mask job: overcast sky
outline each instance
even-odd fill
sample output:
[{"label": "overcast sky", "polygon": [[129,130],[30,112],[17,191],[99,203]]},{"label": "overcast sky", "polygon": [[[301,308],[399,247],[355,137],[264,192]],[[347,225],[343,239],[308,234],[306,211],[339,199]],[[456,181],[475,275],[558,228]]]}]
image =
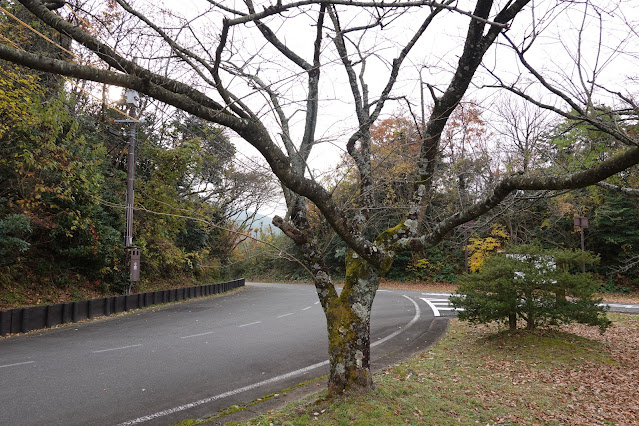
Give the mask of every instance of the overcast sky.
[{"label": "overcast sky", "polygon": [[[526,55],[527,59],[557,86],[576,95],[595,78],[609,90],[637,94],[636,66],[639,52],[639,37],[632,30],[638,28],[637,12],[630,1],[595,1],[600,10],[590,7],[584,16],[585,5],[551,0],[539,0],[516,18],[507,35],[519,44],[534,30],[540,33]],[[392,93],[399,100],[388,102],[384,110],[386,116],[400,112],[407,113],[409,103],[414,113],[420,114],[420,90],[419,75],[437,91],[445,88],[461,52],[469,18],[458,13],[445,11],[435,21],[409,55]],[[227,44],[234,54],[227,53],[226,58],[248,73],[256,74],[279,93],[287,114],[291,119],[294,137],[300,138],[303,131],[306,79],[305,74],[266,42],[252,24],[234,27]],[[323,39],[320,117],[316,137],[322,141],[311,154],[310,169],[319,174],[334,167],[345,148],[346,141],[357,126],[346,74],[329,39]],[[398,15],[383,28],[370,30],[360,39],[354,33],[351,38],[367,56],[365,76],[373,100],[388,80],[390,63],[428,13],[424,6]],[[480,71],[466,97],[479,102],[486,110],[484,118],[491,121],[491,108],[504,93],[482,87],[496,82],[487,70],[495,73],[506,82],[515,82],[529,94],[564,108],[565,104],[539,87],[522,68],[509,47],[497,44],[485,57],[485,70]],[[213,54],[221,26],[222,14],[210,11],[210,4],[203,0],[166,0],[163,5],[147,0],[134,2],[152,14],[159,13],[161,6],[175,15],[189,17],[201,43],[207,45],[208,51],[200,50],[201,55]],[[317,7],[305,8],[306,13],[286,12],[280,17],[264,20],[284,43],[307,61],[312,62],[312,48]],[[259,114],[278,141],[279,129],[263,94],[258,93],[238,78],[229,78],[225,81]],[[370,17],[359,9],[340,7],[342,27],[370,22]],[[255,163],[245,158],[257,156],[256,150],[234,137],[239,150],[238,165],[250,167]],[[181,31],[178,38],[185,46],[199,48],[189,31]],[[596,91],[596,101],[609,104],[614,102],[609,93],[601,89]],[[222,4],[244,10],[242,2],[233,0]],[[470,10],[475,2],[459,1],[460,9]],[[261,10],[272,2],[257,2],[256,9]],[[425,97],[427,105],[433,103],[427,90]],[[213,90],[207,92],[216,98]]]}]

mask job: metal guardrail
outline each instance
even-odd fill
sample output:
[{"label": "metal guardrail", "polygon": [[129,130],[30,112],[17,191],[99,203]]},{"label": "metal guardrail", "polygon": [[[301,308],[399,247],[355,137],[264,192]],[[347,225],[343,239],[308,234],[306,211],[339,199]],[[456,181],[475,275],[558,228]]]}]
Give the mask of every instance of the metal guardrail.
[{"label": "metal guardrail", "polygon": [[0,336],[16,333],[23,333],[33,330],[53,327],[62,324],[73,323],[100,316],[107,316],[135,309],[212,295],[226,292],[246,285],[244,279],[238,279],[232,281],[221,283],[134,294],[125,296],[116,296],[57,304],[22,308],[0,311]]}]

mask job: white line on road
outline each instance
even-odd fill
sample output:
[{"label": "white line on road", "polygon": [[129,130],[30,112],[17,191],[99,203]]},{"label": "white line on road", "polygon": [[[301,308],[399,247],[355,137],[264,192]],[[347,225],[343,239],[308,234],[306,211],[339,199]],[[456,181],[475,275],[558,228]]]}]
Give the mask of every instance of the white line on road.
[{"label": "white line on road", "polygon": [[255,322],[249,323],[247,324],[239,325],[238,328],[244,327],[252,325],[260,324],[263,321],[257,321]]},{"label": "white line on road", "polygon": [[0,365],[0,368],[10,367],[24,365],[34,363],[34,361],[30,361],[26,362],[23,362],[10,364],[4,365]]},{"label": "white line on road", "polygon": [[619,308],[634,309],[639,308],[639,305],[633,305],[614,303],[607,303],[603,302],[605,303],[600,303],[599,306],[606,306],[614,308]]},{"label": "white line on road", "polygon": [[449,301],[449,299],[427,299],[431,302],[444,302],[448,303]]},{"label": "white line on road", "polygon": [[319,301],[318,301],[313,304],[316,305],[320,303]]},{"label": "white line on road", "polygon": [[[240,388],[214,396],[190,403],[158,412],[132,420],[121,423],[116,426],[127,426],[141,423],[193,408],[205,404],[263,386],[290,378],[329,364],[329,360],[315,364],[269,379]],[[416,312],[412,320],[402,329],[395,332],[376,342],[371,344],[371,348],[378,345],[406,330],[414,324],[420,317],[421,311],[417,303],[407,296],[402,295],[414,304]]]},{"label": "white line on road", "polygon": [[211,334],[215,333],[215,331],[211,331],[209,332],[201,333],[197,334],[184,336],[180,337],[180,338],[184,339],[193,337],[197,337]]},{"label": "white line on road", "polygon": [[437,307],[427,299],[425,298],[421,298],[421,300],[425,301],[431,308],[435,317],[441,316],[441,315]]},{"label": "white line on road", "polygon": [[295,314],[293,313],[288,313],[286,314],[282,314],[284,315],[277,316],[277,318],[281,318]]},{"label": "white line on road", "polygon": [[227,392],[214,396],[159,412],[121,423],[117,426],[125,426],[137,424],[182,411],[192,408],[234,395],[257,388],[261,386],[277,382],[305,373],[309,371],[329,364],[328,360],[319,363],[300,369],[253,384]]},{"label": "white line on road", "polygon": [[142,344],[135,344],[137,345],[132,345],[114,348],[110,348],[101,350],[92,351],[92,353],[99,353],[111,351],[119,350],[142,346]]},{"label": "white line on road", "polygon": [[415,314],[412,320],[402,329],[398,330],[382,339],[379,340],[371,344],[371,348],[378,345],[396,336],[403,331],[404,331],[410,327],[420,318],[421,312],[419,306],[416,302],[406,295],[401,295],[406,298],[412,302],[415,308]]},{"label": "white line on road", "polygon": [[309,309],[313,306],[309,306],[307,307],[306,307],[300,310],[304,311]]}]

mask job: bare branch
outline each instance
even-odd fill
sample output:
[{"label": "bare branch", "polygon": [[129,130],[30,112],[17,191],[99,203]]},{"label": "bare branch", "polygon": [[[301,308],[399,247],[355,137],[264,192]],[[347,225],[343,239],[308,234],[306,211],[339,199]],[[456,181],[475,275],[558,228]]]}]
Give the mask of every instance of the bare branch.
[{"label": "bare branch", "polygon": [[617,185],[610,184],[606,182],[598,182],[597,185],[608,190],[621,193],[627,195],[635,197],[639,197],[639,189],[634,188],[624,187]]},{"label": "bare branch", "polygon": [[[507,28],[507,23],[501,22],[497,20],[492,21],[483,16],[479,16],[471,12],[463,10],[453,5],[454,1],[437,2],[428,0],[387,2],[339,0],[302,0],[285,4],[279,4],[267,7],[262,12],[253,12],[234,19],[229,23],[232,25],[244,24],[253,21],[263,19],[270,16],[277,15],[284,11],[299,8],[303,6],[318,4],[337,6],[346,6],[360,8],[372,8],[381,9],[390,8],[394,9],[403,8],[409,9],[423,6],[427,6],[433,9],[452,11],[468,17],[479,22],[502,29]],[[236,14],[240,12],[231,11]],[[213,4],[217,4],[208,0]]]}]

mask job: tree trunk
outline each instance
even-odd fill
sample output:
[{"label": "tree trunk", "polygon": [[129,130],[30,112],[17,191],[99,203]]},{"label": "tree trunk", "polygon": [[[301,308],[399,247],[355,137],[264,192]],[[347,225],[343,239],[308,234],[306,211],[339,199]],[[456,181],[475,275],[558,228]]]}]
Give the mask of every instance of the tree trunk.
[{"label": "tree trunk", "polygon": [[511,331],[515,331],[517,328],[517,313],[515,312],[511,312],[508,316],[508,320],[509,328]]},{"label": "tree trunk", "polygon": [[526,312],[526,330],[533,330],[535,327],[535,308],[533,300],[533,289],[525,289],[524,292],[525,297],[524,308]]},{"label": "tree trunk", "polygon": [[335,298],[325,308],[329,340],[329,349],[330,371],[328,388],[330,396],[334,396],[346,391],[355,390],[364,390],[374,388],[370,368],[370,317],[373,300],[380,281],[379,273],[353,252],[349,251],[346,256],[346,276],[344,286],[339,298]]},{"label": "tree trunk", "polygon": [[527,320],[527,324],[526,329],[529,330],[534,330],[535,328],[534,316],[530,315]]},{"label": "tree trunk", "polygon": [[345,256],[346,276],[342,292],[338,295],[322,258],[322,252],[316,248],[317,244],[308,231],[309,226],[305,216],[305,211],[297,206],[293,211],[292,220],[296,222],[297,228],[285,222],[279,216],[274,218],[273,223],[292,239],[303,254],[305,262],[313,276],[317,293],[326,317],[329,341],[329,352],[330,370],[328,390],[330,395],[337,395],[346,391],[358,389],[371,389],[373,385],[370,369],[370,317],[372,305],[380,280],[380,273],[350,249]]}]

